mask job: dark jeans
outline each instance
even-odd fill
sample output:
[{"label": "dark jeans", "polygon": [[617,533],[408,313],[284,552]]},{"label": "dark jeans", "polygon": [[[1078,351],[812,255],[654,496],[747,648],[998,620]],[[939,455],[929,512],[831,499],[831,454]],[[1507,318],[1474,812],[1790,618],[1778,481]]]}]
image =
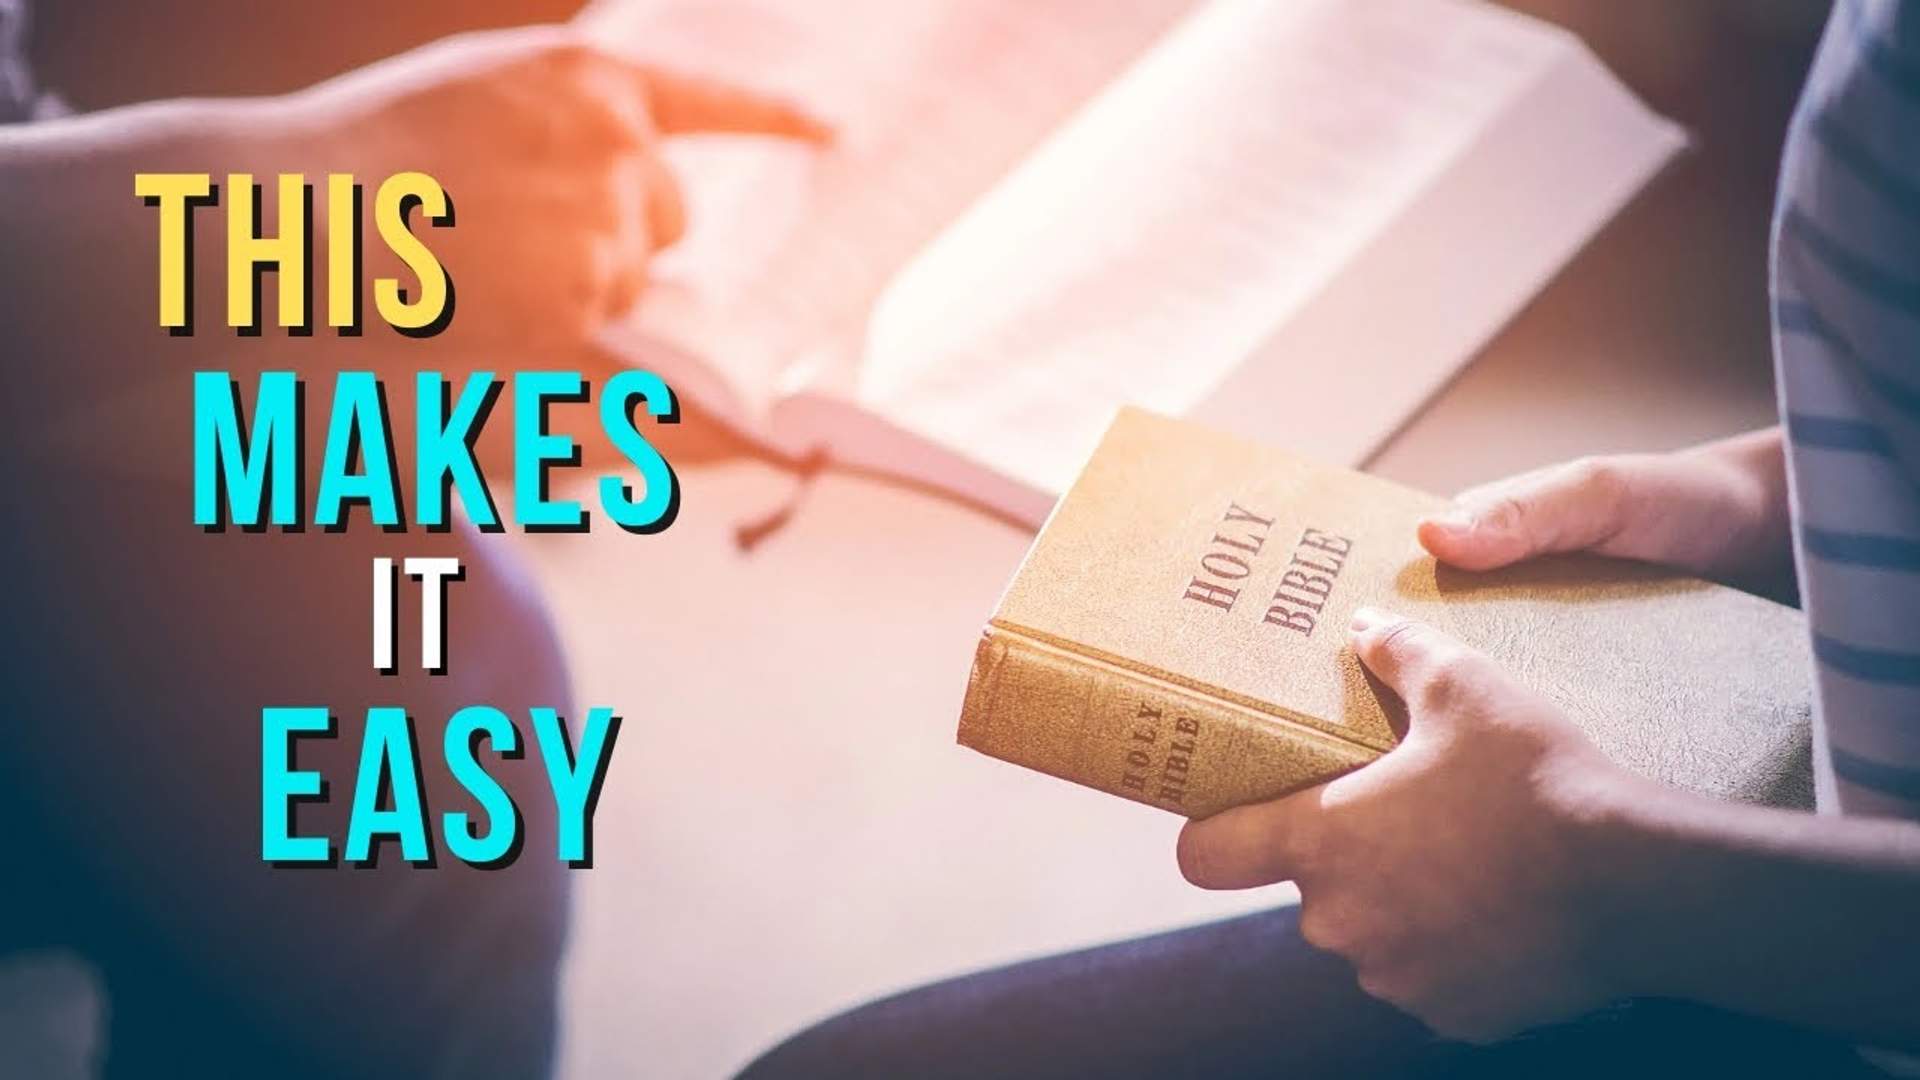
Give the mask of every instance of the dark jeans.
[{"label": "dark jeans", "polygon": [[[482,754],[522,813],[526,847],[512,867],[487,872],[454,860],[439,844],[439,813],[476,807],[446,772],[443,726],[458,707],[482,702],[503,709],[530,741],[527,708],[548,705],[572,717],[562,652],[530,583],[494,537],[383,533],[358,518],[346,533],[202,533],[190,524],[190,494],[124,474],[48,466],[34,474],[33,519],[10,522],[6,745],[0,755],[0,820],[6,824],[7,870],[0,873],[0,950],[71,948],[99,970],[107,1001],[107,1076],[540,1077],[550,1069],[556,1034],[556,978],[568,917],[568,872],[556,857],[551,796],[537,751],[511,762]],[[390,840],[379,845],[377,867],[275,868],[261,861],[261,707],[323,704],[334,711],[338,737],[297,741],[295,767],[323,772],[329,801],[296,812],[295,830],[343,844],[367,706],[404,705],[413,719],[438,868],[410,867]],[[448,589],[449,674],[430,677],[419,667],[417,590],[403,578],[397,675],[379,675],[371,664],[371,558],[438,554],[462,557],[467,577]]]},{"label": "dark jeans", "polygon": [[1773,1024],[1675,1002],[1637,1001],[1484,1048],[1439,1041],[1409,1016],[1362,993],[1344,961],[1306,945],[1297,931],[1297,907],[1281,909],[1028,962],[945,981],[871,1003],[825,1021],[774,1049],[744,1070],[744,1080],[829,1077],[997,1078],[1004,1080],[1048,1078],[1311,1077],[1383,1076],[1394,1077],[1851,1077],[1876,1075],[1844,1044]]}]

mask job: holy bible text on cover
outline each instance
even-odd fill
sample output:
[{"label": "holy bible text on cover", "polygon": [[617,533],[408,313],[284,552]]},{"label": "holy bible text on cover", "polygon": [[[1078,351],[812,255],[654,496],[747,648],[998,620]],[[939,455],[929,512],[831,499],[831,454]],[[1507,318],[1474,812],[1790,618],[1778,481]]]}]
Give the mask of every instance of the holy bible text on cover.
[{"label": "holy bible text on cover", "polygon": [[1721,798],[1810,806],[1810,670],[1800,613],[1746,593],[1637,564],[1585,556],[1552,557],[1489,574],[1439,567],[1414,544],[1416,522],[1444,500],[1186,423],[1126,408],[1037,538],[985,631],[970,675],[958,741],[995,757],[1194,818],[1306,787],[1358,767],[1391,748],[1396,739],[1380,696],[1346,643],[1350,614],[1366,604],[1427,621],[1488,653],[1516,676],[1552,697],[1615,761],[1654,778]]}]

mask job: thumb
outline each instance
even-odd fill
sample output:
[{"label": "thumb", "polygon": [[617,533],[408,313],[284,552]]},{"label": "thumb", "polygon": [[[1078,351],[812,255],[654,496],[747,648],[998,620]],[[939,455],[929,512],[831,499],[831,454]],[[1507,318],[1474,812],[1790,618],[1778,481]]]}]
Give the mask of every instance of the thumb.
[{"label": "thumb", "polygon": [[1208,889],[1245,889],[1295,878],[1304,852],[1310,850],[1318,819],[1321,785],[1266,802],[1231,808],[1204,819],[1189,821],[1180,832],[1176,852],[1182,874],[1191,884]]},{"label": "thumb", "polygon": [[1479,671],[1492,665],[1483,655],[1428,624],[1395,616],[1370,607],[1355,611],[1351,626],[1351,643],[1361,664],[1406,703],[1413,724],[1431,723],[1447,714],[1441,706]]},{"label": "thumb", "polygon": [[1421,522],[1416,533],[1422,545],[1441,562],[1467,570],[1493,570],[1537,555],[1590,549],[1601,545],[1622,528],[1629,477],[1626,463],[1616,458],[1595,458],[1557,465],[1463,492],[1450,509]]}]

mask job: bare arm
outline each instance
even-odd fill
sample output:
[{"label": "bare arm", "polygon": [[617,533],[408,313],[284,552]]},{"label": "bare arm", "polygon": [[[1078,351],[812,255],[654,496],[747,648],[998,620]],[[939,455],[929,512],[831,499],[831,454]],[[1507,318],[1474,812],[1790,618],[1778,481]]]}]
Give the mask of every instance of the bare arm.
[{"label": "bare arm", "polygon": [[1610,957],[1610,980],[1626,993],[1682,997],[1902,1048],[1920,1048],[1920,850],[1920,824],[1891,820],[1847,819],[1716,803],[1646,784],[1621,804],[1595,838],[1598,864],[1611,870],[1596,881],[1602,898],[1602,956]]},{"label": "bare arm", "polygon": [[[292,367],[309,371],[397,363],[402,367],[538,364],[567,367],[605,321],[632,305],[644,289],[649,256],[678,239],[686,226],[680,191],[659,152],[663,138],[697,131],[822,140],[826,129],[793,106],[743,90],[633,63],[599,49],[565,27],[533,27],[453,37],[294,94],[258,99],[160,102],[27,127],[0,128],[0,235],[5,241],[0,321],[13,363],[5,438],[16,453],[78,453],[129,460],[179,460],[179,424],[156,426],[150,418],[185,416],[179,375],[194,368]],[[224,189],[229,172],[246,172],[267,185],[261,232],[278,234],[272,175],[352,173],[371,193],[385,177],[420,170],[438,179],[456,203],[458,228],[439,229],[429,245],[457,282],[460,314],[447,333],[424,344],[371,326],[346,354],[323,326],[303,339],[270,329],[262,342],[239,344],[226,326],[226,216],[231,200],[196,211],[194,337],[169,337],[157,321],[157,214],[134,196],[136,172],[205,172]],[[399,272],[377,238],[367,238],[362,283]],[[316,198],[312,280],[325,282],[325,198]]]},{"label": "bare arm", "polygon": [[[134,196],[134,175],[139,172],[274,171],[295,157],[283,147],[301,136],[302,116],[276,99],[231,100],[183,99],[141,105],[39,124],[0,127],[0,234],[6,237],[5,287],[0,289],[0,323],[23,355],[60,357],[57,364],[14,364],[9,378],[24,389],[42,390],[58,383],[101,377],[128,366],[127,348],[149,340],[155,319],[152,300],[157,278],[157,228],[152,212]],[[200,264],[224,270],[218,247],[198,252]]]},{"label": "bare arm", "polygon": [[1294,879],[1302,894],[1301,930],[1310,942],[1348,957],[1367,991],[1403,1007],[1449,1037],[1490,1040],[1635,995],[1685,998],[1883,1045],[1920,1048],[1920,838],[1920,824],[1853,820],[1719,803],[1640,779],[1610,762],[1546,699],[1515,681],[1485,657],[1430,627],[1372,611],[1357,615],[1352,644],[1370,671],[1407,702],[1411,728],[1402,743],[1377,762],[1319,787],[1189,824],[1180,839],[1180,863],[1190,881],[1213,888],[1240,888]]}]

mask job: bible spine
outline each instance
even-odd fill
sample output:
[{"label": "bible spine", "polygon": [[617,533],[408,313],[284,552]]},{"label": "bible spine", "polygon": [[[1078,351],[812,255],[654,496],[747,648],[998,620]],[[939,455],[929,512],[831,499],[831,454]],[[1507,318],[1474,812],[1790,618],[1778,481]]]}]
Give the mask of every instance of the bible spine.
[{"label": "bible spine", "polygon": [[1082,653],[997,621],[989,626],[976,652],[959,731],[959,743],[997,758],[1187,817],[1204,817],[1236,805],[1273,798],[1330,779],[1374,759],[1380,752],[1297,721],[1176,683],[1162,676]]}]

